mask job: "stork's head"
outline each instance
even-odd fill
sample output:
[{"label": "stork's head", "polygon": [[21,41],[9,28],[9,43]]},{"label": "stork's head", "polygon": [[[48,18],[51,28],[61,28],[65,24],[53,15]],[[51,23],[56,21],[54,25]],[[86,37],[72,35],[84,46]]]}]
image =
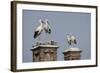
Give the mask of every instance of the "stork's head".
[{"label": "stork's head", "polygon": [[40,19],[39,22],[41,25],[45,24],[45,22],[44,21]]},{"label": "stork's head", "polygon": [[48,23],[48,19],[45,19],[45,22]]}]

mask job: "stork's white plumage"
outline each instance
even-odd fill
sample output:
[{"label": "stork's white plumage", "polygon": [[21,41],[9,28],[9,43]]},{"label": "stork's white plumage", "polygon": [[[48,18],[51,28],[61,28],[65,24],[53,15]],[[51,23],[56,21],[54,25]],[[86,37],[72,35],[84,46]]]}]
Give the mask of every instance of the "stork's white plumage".
[{"label": "stork's white plumage", "polygon": [[51,28],[47,19],[45,19],[44,29],[46,33],[51,34]]},{"label": "stork's white plumage", "polygon": [[34,38],[38,37],[41,33],[43,31],[44,27],[43,28],[44,21],[42,21],[41,18],[39,22],[40,24],[36,29],[34,32]]}]

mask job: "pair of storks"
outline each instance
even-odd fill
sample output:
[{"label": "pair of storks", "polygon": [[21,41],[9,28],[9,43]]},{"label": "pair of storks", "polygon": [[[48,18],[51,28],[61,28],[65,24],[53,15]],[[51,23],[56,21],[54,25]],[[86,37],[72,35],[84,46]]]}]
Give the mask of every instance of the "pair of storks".
[{"label": "pair of storks", "polygon": [[67,40],[69,45],[76,44],[77,44],[76,37],[71,34],[67,34]]},{"label": "pair of storks", "polygon": [[[51,34],[51,28],[47,19],[44,20],[46,21],[44,21],[40,19],[39,23],[40,21],[40,24],[36,29],[34,32],[34,38],[36,38],[44,31],[49,34]],[[71,35],[72,34],[67,34],[67,40],[69,45],[76,44],[77,43],[76,40],[75,36]]]},{"label": "pair of storks", "polygon": [[44,31],[49,34],[51,34],[51,28],[47,19],[44,20],[46,21],[44,21],[40,19],[39,23],[41,24],[36,28],[36,30],[34,32],[34,38],[36,38]]}]

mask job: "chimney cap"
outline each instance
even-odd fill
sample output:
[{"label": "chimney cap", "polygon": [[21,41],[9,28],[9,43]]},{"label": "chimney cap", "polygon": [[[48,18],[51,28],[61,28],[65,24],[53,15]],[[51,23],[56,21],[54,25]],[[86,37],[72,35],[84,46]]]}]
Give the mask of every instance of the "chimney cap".
[{"label": "chimney cap", "polygon": [[79,48],[71,48],[67,49],[63,52],[75,51],[80,51],[78,52],[83,51]]}]

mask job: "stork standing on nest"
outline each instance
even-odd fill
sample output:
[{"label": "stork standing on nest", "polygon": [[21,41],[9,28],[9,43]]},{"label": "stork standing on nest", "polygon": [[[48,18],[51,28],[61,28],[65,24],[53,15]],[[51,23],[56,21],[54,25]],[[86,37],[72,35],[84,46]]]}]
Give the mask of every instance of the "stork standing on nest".
[{"label": "stork standing on nest", "polygon": [[43,31],[44,29],[43,24],[44,26],[44,20],[43,22],[40,18],[39,22],[39,26],[35,29],[34,34],[33,38],[34,37],[35,40],[38,36],[39,37],[38,42],[35,43],[38,44],[40,43],[40,35]]},{"label": "stork standing on nest", "polygon": [[47,37],[47,34],[51,34],[51,29],[50,25],[48,21],[48,19],[44,19],[46,20],[43,22],[45,22],[44,26],[44,30],[46,34],[45,37],[46,35],[45,39],[46,37],[46,42],[49,37]]}]

